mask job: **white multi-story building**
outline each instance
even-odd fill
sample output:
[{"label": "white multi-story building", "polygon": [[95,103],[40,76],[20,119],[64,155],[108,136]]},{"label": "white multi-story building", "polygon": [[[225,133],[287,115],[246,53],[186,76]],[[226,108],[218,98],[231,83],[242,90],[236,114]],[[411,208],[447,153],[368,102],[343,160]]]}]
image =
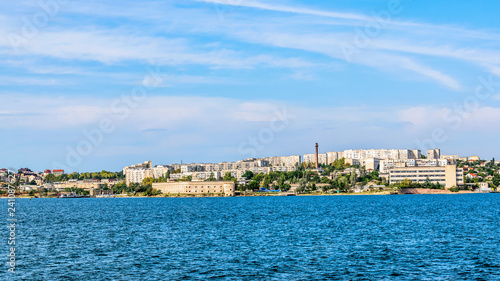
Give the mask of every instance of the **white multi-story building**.
[{"label": "white multi-story building", "polygon": [[441,158],[440,149],[431,149],[427,150],[427,159],[439,159]]},{"label": "white multi-story building", "polygon": [[448,166],[437,167],[410,167],[394,168],[390,170],[390,183],[392,184],[404,181],[406,178],[412,182],[417,183],[425,183],[429,178],[429,181],[435,184],[438,183],[444,186],[448,189],[455,186],[460,186],[464,185],[463,172],[463,168],[458,168],[454,165],[446,165]]},{"label": "white multi-story building", "polygon": [[345,150],[342,156],[347,159],[347,158],[356,159],[360,160],[370,158],[389,159],[398,160],[415,159],[419,159],[421,154],[419,150],[407,150],[385,149],[371,149],[367,150]]},{"label": "white multi-story building", "polygon": [[[307,154],[303,155],[303,162],[306,163],[316,163],[316,154]],[[327,154],[325,153],[321,154],[318,154],[318,160],[319,164],[326,164],[328,163],[327,158]]]},{"label": "white multi-story building", "polygon": [[443,166],[452,165],[456,164],[456,161],[451,159],[420,159],[416,161],[416,166]]},{"label": "white multi-story building", "polygon": [[173,171],[172,167],[164,165],[160,165],[153,168],[152,169],[152,173],[154,178],[158,178],[163,177],[170,171],[170,172]]},{"label": "white multi-story building", "polygon": [[290,167],[299,166],[301,163],[301,156],[295,155],[291,155],[293,156],[288,156],[276,157],[278,156],[263,158],[266,159],[269,163],[269,165],[274,166],[283,166]]},{"label": "white multi-story building", "polygon": [[460,159],[459,155],[441,155],[440,158],[443,159],[457,160]]},{"label": "white multi-story building", "polygon": [[367,170],[379,170],[380,166],[380,160],[382,159],[376,158],[368,158],[360,161],[360,166],[364,166],[366,169]]},{"label": "white multi-story building", "polygon": [[326,153],[327,157],[327,164],[329,165],[333,163],[337,160],[344,158],[345,158],[344,153],[345,152],[337,152],[331,151],[333,152],[328,152]]},{"label": "white multi-story building", "polygon": [[135,168],[133,169],[127,169],[125,170],[126,184],[128,185],[132,183],[138,183],[138,184],[142,183],[145,178],[155,177],[153,175],[153,170],[150,168]]},{"label": "white multi-story building", "polygon": [[194,179],[201,180],[207,180],[213,177],[213,179],[218,180],[221,178],[221,173],[219,172],[196,172],[192,174],[192,178]]}]

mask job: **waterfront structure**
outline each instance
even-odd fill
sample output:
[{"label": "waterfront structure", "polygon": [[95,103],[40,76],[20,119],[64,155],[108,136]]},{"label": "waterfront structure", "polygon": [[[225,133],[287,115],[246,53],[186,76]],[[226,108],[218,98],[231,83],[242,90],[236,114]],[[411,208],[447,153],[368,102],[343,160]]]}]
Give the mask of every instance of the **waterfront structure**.
[{"label": "waterfront structure", "polygon": [[106,185],[109,187],[114,185],[115,184],[119,182],[107,179],[100,180],[98,179],[92,179],[78,180],[72,179],[74,180],[70,180],[61,182],[55,182],[52,184],[54,188],[58,190],[62,190],[66,188],[79,188],[87,190],[94,189],[98,189]]},{"label": "waterfront structure", "polygon": [[89,191],[89,195],[92,197],[103,196],[107,196],[114,195],[113,190],[109,190],[95,189],[90,189]]},{"label": "waterfront structure", "polygon": [[390,181],[391,184],[398,183],[404,181],[406,178],[414,183],[425,183],[428,178],[434,184],[438,183],[444,186],[448,189],[455,186],[464,186],[464,180],[463,169],[459,168],[455,165],[446,165],[448,166],[424,167],[408,167],[394,168],[389,171]]},{"label": "waterfront structure", "polygon": [[160,191],[165,194],[191,194],[195,195],[208,194],[222,194],[226,196],[235,196],[235,183],[228,181],[211,181],[207,182],[195,181],[189,182],[175,182],[153,183],[152,188]]}]

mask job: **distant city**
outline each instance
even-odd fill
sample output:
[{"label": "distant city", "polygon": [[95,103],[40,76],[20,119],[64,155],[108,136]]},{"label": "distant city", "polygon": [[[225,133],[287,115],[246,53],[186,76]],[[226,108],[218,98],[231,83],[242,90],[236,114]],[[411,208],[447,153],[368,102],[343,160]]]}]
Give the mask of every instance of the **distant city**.
[{"label": "distant city", "polygon": [[15,174],[19,181],[19,192],[34,194],[55,192],[59,195],[70,192],[95,196],[116,195],[116,193],[130,193],[137,194],[143,192],[150,195],[169,194],[214,194],[233,197],[238,191],[285,191],[289,193],[323,191],[364,192],[378,188],[383,191],[387,187],[424,187],[442,189],[473,190],[486,192],[495,191],[500,182],[500,161],[491,160],[483,160],[478,156],[441,155],[440,149],[430,149],[425,156],[420,150],[392,149],[347,150],[336,152],[319,153],[316,143],[316,153],[309,154],[246,159],[234,162],[175,164],[153,165],[151,161],[124,167],[121,172],[67,173],[60,169],[35,172],[27,168],[22,168],[15,172],[4,168],[0,170],[0,175],[4,188],[8,175]]}]

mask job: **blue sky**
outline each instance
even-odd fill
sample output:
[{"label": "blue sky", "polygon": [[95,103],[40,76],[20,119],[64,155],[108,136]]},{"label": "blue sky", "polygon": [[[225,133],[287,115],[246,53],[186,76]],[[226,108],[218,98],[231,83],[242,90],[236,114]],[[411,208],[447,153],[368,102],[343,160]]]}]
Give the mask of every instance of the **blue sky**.
[{"label": "blue sky", "polygon": [[317,141],[322,152],[366,148],[392,148],[425,149],[438,146],[444,154],[478,155],[483,158],[500,157],[499,139],[500,135],[500,20],[496,14],[500,4],[493,1],[455,1],[451,3],[432,1],[271,1],[227,0],[177,1],[90,1],[47,0],[43,1],[17,1],[0,5],[0,166],[13,168],[30,167],[36,170],[63,168],[68,171],[121,170],[123,166],[151,160],[156,164],[230,161],[257,156],[291,155],[311,153]]}]

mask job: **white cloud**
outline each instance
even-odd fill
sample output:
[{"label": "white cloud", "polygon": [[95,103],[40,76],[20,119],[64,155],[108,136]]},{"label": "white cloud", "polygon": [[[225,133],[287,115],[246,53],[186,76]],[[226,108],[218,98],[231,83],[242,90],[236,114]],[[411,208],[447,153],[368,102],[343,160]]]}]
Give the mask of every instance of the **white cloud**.
[{"label": "white cloud", "polygon": [[10,85],[8,86],[16,85],[20,85],[24,86],[28,85],[49,86],[57,86],[59,85],[70,84],[71,82],[67,80],[56,79],[52,78],[26,77],[18,76],[0,76],[0,85]]},{"label": "white cloud", "polygon": [[496,120],[500,120],[500,108],[496,108],[483,105],[468,111],[460,111],[445,107],[440,108],[433,106],[421,106],[404,109],[399,111],[398,116],[402,122],[406,122],[412,125],[409,129],[409,132],[417,134],[430,130],[438,128],[442,128],[450,132],[472,132],[476,131],[489,132],[500,129],[500,124],[491,121]]},{"label": "white cloud", "polygon": [[149,96],[142,102],[134,103],[130,110],[129,118],[122,122],[118,117],[120,113],[115,103],[122,107],[127,103],[120,99],[100,98],[32,96],[19,94],[0,96],[2,103],[0,109],[4,113],[0,117],[0,127],[9,128],[37,128],[57,130],[95,125],[103,118],[109,117],[115,120],[117,124],[123,124],[126,128],[140,131],[153,128],[178,129],[184,126],[199,128],[214,128],[220,125],[235,127],[242,125],[252,127],[276,119],[283,108],[294,117],[294,127],[307,128],[315,119],[324,122],[339,122],[388,121],[392,118],[381,109],[377,110],[363,108],[329,107],[313,108],[296,105],[283,101],[257,101],[249,102],[244,100],[227,98],[188,96]]},{"label": "white cloud", "polygon": [[223,48],[199,49],[194,48],[195,44],[184,38],[170,38],[154,36],[136,36],[129,34],[123,34],[119,31],[107,30],[99,31],[59,31],[41,32],[35,37],[22,44],[14,52],[9,37],[12,33],[0,32],[0,47],[4,47],[3,53],[12,56],[42,56],[68,60],[93,61],[109,64],[132,60],[145,62],[150,64],[165,65],[180,65],[199,64],[219,68],[251,68],[261,65],[276,67],[308,67],[316,65],[299,58],[282,58],[269,55],[249,55]]}]

